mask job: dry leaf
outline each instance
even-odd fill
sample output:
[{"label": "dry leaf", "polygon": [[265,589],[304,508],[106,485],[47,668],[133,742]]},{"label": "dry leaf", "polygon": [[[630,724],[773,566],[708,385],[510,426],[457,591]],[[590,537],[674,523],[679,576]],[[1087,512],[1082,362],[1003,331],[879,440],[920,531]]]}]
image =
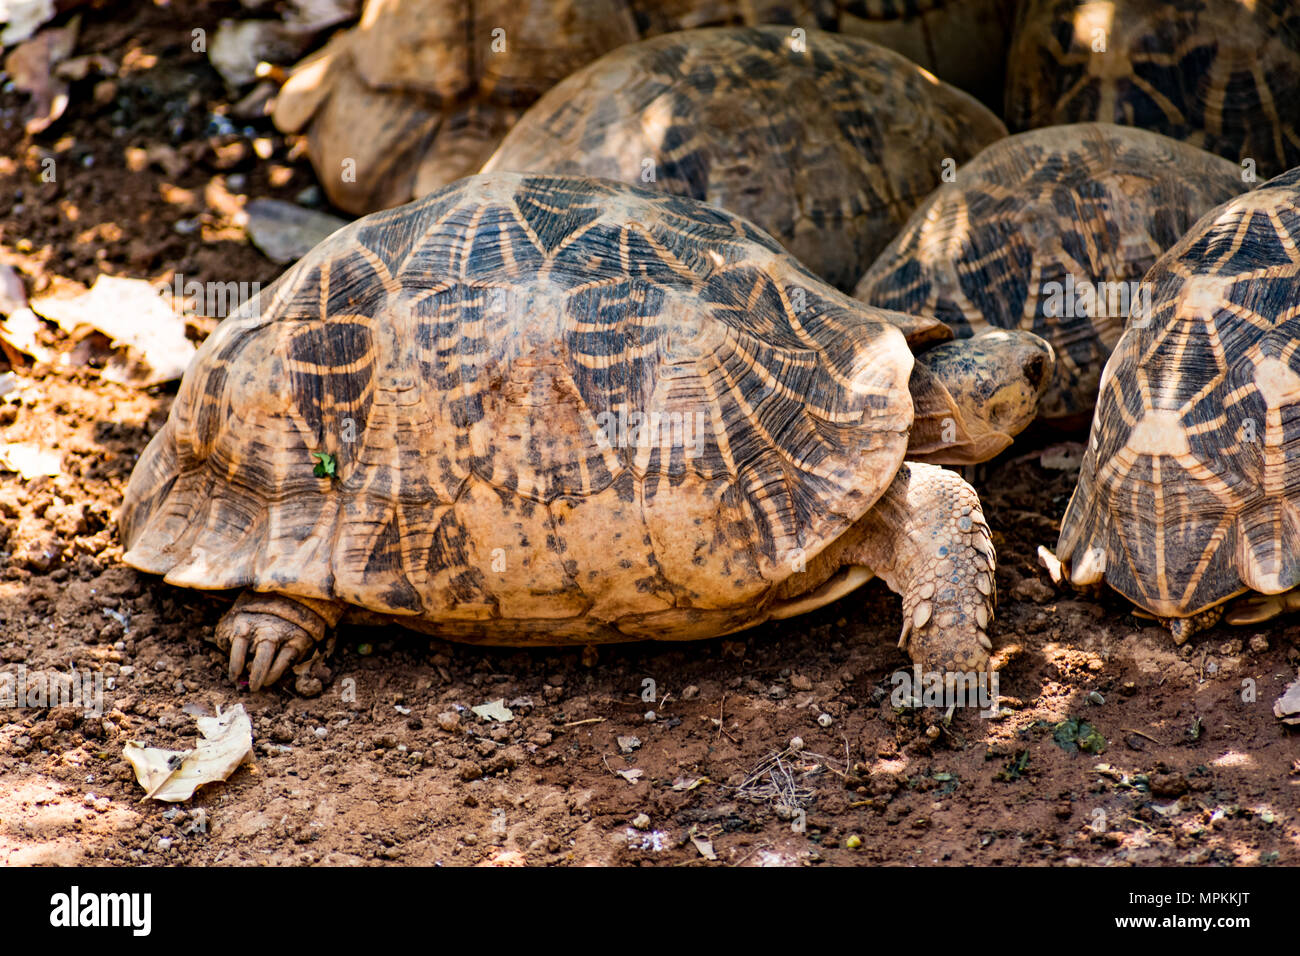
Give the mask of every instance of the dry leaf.
[{"label": "dry leaf", "polygon": [[[50,352],[38,344],[36,336],[40,326],[40,319],[30,309],[22,308],[11,313],[0,325],[0,341],[5,347],[5,351],[30,356],[40,362],[50,362]],[[15,355],[10,353],[11,365],[20,364],[13,360]]]},{"label": "dry leaf", "polygon": [[716,861],[717,857],[711,840],[692,832],[690,836],[691,841],[700,854],[709,860]]},{"label": "dry leaf", "polygon": [[197,717],[196,722],[201,736],[193,750],[175,751],[147,747],[135,741],[129,741],[124,748],[124,755],[134,768],[138,782],[146,791],[146,797],[166,802],[177,802],[189,799],[200,785],[227,779],[236,768],[252,758],[252,733],[251,722],[241,703],[215,717]]},{"label": "dry leaf", "polygon": [[142,280],[100,276],[90,291],[76,298],[34,300],[30,305],[37,314],[53,321],[75,338],[83,338],[92,330],[102,332],[117,346],[125,347],[126,355],[116,355],[101,374],[105,380],[144,387],[180,378],[196,350],[186,335],[184,322],[150,284]]},{"label": "dry leaf", "polygon": [[61,472],[61,455],[57,452],[26,443],[6,443],[0,446],[0,470],[17,472],[24,481],[44,476],[58,476]]},{"label": "dry leaf", "polygon": [[6,24],[0,34],[0,46],[9,46],[21,43],[29,39],[38,28],[55,16],[56,8],[54,0],[0,0],[0,23]]},{"label": "dry leaf", "polygon": [[1300,679],[1297,679],[1285,689],[1282,695],[1275,701],[1273,710],[1276,717],[1289,725],[1300,725]]},{"label": "dry leaf", "polygon": [[505,722],[513,720],[513,712],[505,706],[504,698],[469,708],[475,715],[486,720]]},{"label": "dry leaf", "polygon": [[36,134],[46,129],[62,115],[67,105],[67,83],[54,74],[54,66],[71,55],[76,43],[81,18],[75,16],[65,27],[48,29],[16,47],[5,59],[5,69],[17,89],[31,97],[30,117],[24,125],[28,134]]}]

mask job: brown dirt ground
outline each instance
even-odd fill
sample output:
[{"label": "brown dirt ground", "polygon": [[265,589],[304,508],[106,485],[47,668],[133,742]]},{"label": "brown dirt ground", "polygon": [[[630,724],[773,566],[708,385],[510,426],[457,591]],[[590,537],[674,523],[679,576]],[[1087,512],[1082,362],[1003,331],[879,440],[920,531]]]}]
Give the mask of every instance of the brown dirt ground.
[{"label": "brown dirt ground", "polygon": [[[655,865],[910,864],[1300,864],[1300,746],[1271,715],[1271,704],[1300,663],[1300,621],[1241,631],[1220,626],[1181,649],[1113,596],[1059,593],[1036,566],[1035,546],[1052,542],[1074,475],[1042,468],[1035,453],[986,466],[980,482],[999,552],[1000,613],[993,629],[1009,711],[999,720],[894,710],[889,675],[906,662],[896,647],[898,600],[875,583],[823,612],[728,639],[681,645],[643,645],[536,652],[466,648],[391,629],[342,629],[329,661],[316,669],[324,693],[299,697],[288,685],[255,696],[229,685],[222,657],[206,640],[231,597],[179,590],[122,567],[113,516],[135,458],[165,417],[174,389],[145,392],[106,384],[52,327],[46,343],[72,364],[14,368],[20,390],[0,406],[3,441],[38,441],[62,454],[62,476],[28,482],[0,475],[0,668],[99,670],[116,684],[102,719],[64,708],[0,711],[0,863],[263,864],[604,864]],[[106,51],[120,67],[114,76],[77,82],[66,117],[35,139],[21,133],[22,97],[0,92],[0,260],[19,268],[32,294],[101,274],[270,282],[280,270],[249,246],[229,216],[240,195],[291,198],[312,182],[308,167],[264,120],[244,124],[274,144],[271,161],[257,162],[248,137],[211,120],[231,99],[201,55],[189,53],[188,32],[236,12],[234,4],[187,2],[88,11],[78,52]],[[179,806],[143,802],[121,748],[128,738],[177,747],[193,739],[192,709],[239,702],[252,714],[257,762]],[[745,780],[776,752],[805,806],[803,831],[770,794]],[[1083,716],[1106,738],[1104,754],[1068,752],[1053,741],[1052,724]],[[465,709],[500,697],[513,704],[513,722],[483,723]],[[126,151],[161,145],[173,151],[134,169]],[[51,154],[68,173],[41,184],[40,159]],[[655,683],[655,704],[640,699],[647,677]],[[710,864],[696,843],[709,840],[719,862]],[[1245,678],[1257,684],[1256,701],[1242,701]],[[626,755],[617,740],[633,735],[642,743]]]}]

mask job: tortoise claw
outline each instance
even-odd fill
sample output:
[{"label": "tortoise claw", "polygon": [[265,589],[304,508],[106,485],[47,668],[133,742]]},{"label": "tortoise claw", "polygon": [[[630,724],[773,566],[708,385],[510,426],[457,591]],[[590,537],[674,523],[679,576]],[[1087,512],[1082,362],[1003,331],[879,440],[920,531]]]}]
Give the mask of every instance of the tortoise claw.
[{"label": "tortoise claw", "polygon": [[306,654],[318,638],[299,624],[274,614],[251,611],[236,605],[218,624],[215,637],[218,646],[229,651],[229,673],[232,681],[237,681],[244,669],[250,647],[254,654],[249,669],[249,687],[253,692],[274,685],[291,665]]}]

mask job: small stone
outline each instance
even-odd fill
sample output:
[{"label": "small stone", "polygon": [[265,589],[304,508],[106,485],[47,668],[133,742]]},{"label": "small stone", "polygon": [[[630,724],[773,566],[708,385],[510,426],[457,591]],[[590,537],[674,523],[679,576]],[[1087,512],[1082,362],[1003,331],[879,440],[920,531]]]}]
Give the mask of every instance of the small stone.
[{"label": "small stone", "polygon": [[805,692],[812,689],[812,681],[807,677],[801,674],[793,674],[790,679],[791,687],[798,691]]},{"label": "small stone", "polygon": [[644,713],[644,721],[652,723],[657,719],[656,711],[651,710]]},{"label": "small stone", "polygon": [[159,839],[157,845],[159,852],[165,852],[170,850],[172,846],[172,840],[164,837]]},{"label": "small stone", "polygon": [[362,643],[357,645],[357,653],[361,656],[367,656],[373,653],[373,646],[368,643]]},{"label": "small stone", "polygon": [[795,752],[802,751],[804,747],[804,740],[800,737],[793,737],[789,743],[789,748]]},{"label": "small stone", "polygon": [[1256,634],[1249,639],[1249,647],[1252,652],[1259,653],[1263,653],[1268,651],[1270,646],[1266,636],[1262,634]]},{"label": "small stone", "polygon": [[649,829],[651,825],[651,819],[646,813],[639,813],[630,823],[635,829],[644,831]]},{"label": "small stone", "polygon": [[768,691],[769,696],[775,699],[785,699],[788,695],[788,691],[783,685],[772,685]]},{"label": "small stone", "polygon": [[318,738],[322,740],[326,739],[328,732],[327,728],[323,726],[317,726],[313,731],[314,735]]},{"label": "small stone", "polygon": [[135,668],[131,665],[122,665],[119,670],[119,674],[122,676],[129,676],[135,673]]},{"label": "small stone", "polygon": [[818,724],[823,728],[828,728],[834,723],[834,718],[828,713],[821,713],[817,719]]},{"label": "small stone", "polygon": [[689,685],[683,689],[681,696],[683,700],[691,700],[699,696],[700,691],[699,687],[695,685]]},{"label": "small stone", "polygon": [[1100,706],[1105,704],[1105,699],[1103,695],[1096,691],[1091,691],[1088,696],[1089,701],[1095,705]]},{"label": "small stone", "polygon": [[640,747],[642,743],[640,739],[634,736],[618,736],[617,743],[622,753],[629,754]]},{"label": "small stone", "polygon": [[453,732],[459,729],[461,724],[461,719],[459,714],[453,711],[447,711],[439,714],[437,718],[437,722],[441,730],[448,732]]},{"label": "small stone", "polygon": [[845,844],[846,848],[853,850],[860,848],[862,844],[861,837],[855,834],[852,834],[847,837]]}]

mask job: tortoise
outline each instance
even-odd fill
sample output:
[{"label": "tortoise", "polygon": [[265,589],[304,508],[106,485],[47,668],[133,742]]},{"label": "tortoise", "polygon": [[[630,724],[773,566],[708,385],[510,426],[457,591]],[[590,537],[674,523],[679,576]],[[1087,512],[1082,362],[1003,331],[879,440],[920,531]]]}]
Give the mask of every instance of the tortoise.
[{"label": "tortoise", "polygon": [[1154,288],[1151,321],[1129,324],[1105,369],[1098,406],[1079,480],[1065,513],[1056,552],[1075,586],[1105,583],[1170,627],[1177,644],[1226,615],[1231,623],[1252,623],[1300,606],[1300,334],[1300,169],[1295,169],[1211,210],[1155,264],[1145,280]]},{"label": "tortoise", "polygon": [[1086,427],[1094,407],[1100,374],[1127,318],[1149,302],[1140,281],[1154,261],[1207,211],[1249,187],[1233,162],[1156,133],[1110,124],[1076,124],[1019,133],[988,146],[927,198],[857,284],[853,296],[882,308],[937,317],[961,337],[992,327],[1025,329],[1046,338],[1056,351],[1056,376],[1039,405],[1040,418],[1060,428]]},{"label": "tortoise", "polygon": [[524,109],[555,83],[603,53],[640,38],[647,31],[671,31],[686,26],[765,20],[821,23],[834,13],[823,0],[702,0],[661,4],[627,0],[546,0],[521,4],[510,0],[367,0],[357,27],[338,33],[321,49],[296,66],[277,98],[272,120],[285,132],[305,131],[308,155],[330,200],[341,209],[358,215],[399,204],[476,171]]},{"label": "tortoise", "polygon": [[1290,0],[1103,0],[1027,0],[1019,6],[1010,44],[1004,117],[1013,130],[1084,121],[1116,122],[1163,133],[1241,163],[1252,174],[1264,179],[1300,164],[1300,116],[1294,106],[1300,98],[1300,7]]},{"label": "tortoise", "polygon": [[1008,0],[696,0],[547,0],[522,4],[505,0],[367,0],[358,26],[341,32],[296,67],[277,97],[272,119],[284,133],[305,133],[307,154],[328,197],[339,208],[357,215],[403,203],[478,170],[523,111],[555,83],[616,47],[654,35],[700,27],[767,23],[788,24],[791,32],[845,26],[924,58],[920,62],[958,71],[960,80],[980,79],[986,97],[989,76],[1000,72],[1009,32]]},{"label": "tortoise", "polygon": [[987,666],[996,556],[976,492],[955,471],[905,460],[914,408],[908,384],[915,360],[893,316],[856,302],[818,280],[750,222],[689,199],[601,180],[500,173],[466,178],[405,207],[373,214],[340,229],[217,327],[189,366],[165,424],[145,449],[129,481],[119,519],[126,563],[182,587],[244,590],[215,631],[236,679],[252,649],[251,688],[274,681],[348,611],[459,641],[523,646],[710,637],[821,607],[877,575],[904,598],[903,643],[926,669],[965,672]]},{"label": "tortoise", "polygon": [[687,30],[620,47],[557,84],[526,112],[482,169],[588,175],[647,185],[713,203],[754,221],[821,277],[839,289],[850,289],[913,209],[939,183],[945,166],[963,161],[1007,133],[1000,120],[968,94],[941,83],[902,56],[863,39],[812,30],[797,38],[784,26]]}]

